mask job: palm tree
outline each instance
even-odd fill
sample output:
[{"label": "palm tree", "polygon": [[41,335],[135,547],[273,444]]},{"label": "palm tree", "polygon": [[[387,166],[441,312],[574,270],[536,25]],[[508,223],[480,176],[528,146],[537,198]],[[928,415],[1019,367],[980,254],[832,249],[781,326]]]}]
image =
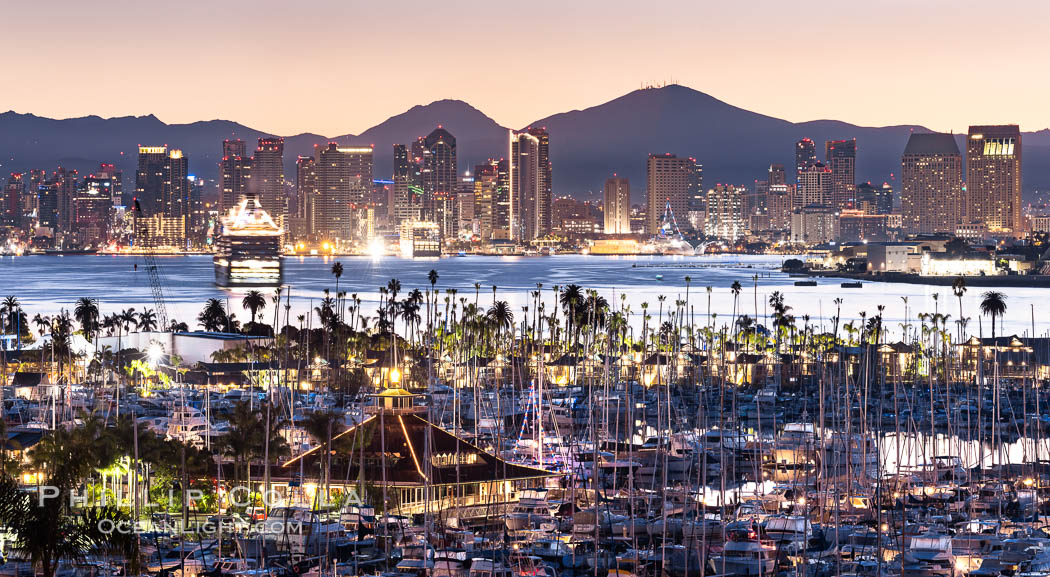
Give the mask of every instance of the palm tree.
[{"label": "palm tree", "polygon": [[964,321],[962,299],[967,290],[965,278],[960,276],[953,281],[952,288],[954,294],[957,298],[959,303],[959,341],[962,342],[962,332]]},{"label": "palm tree", "polygon": [[982,294],[982,300],[980,304],[980,309],[983,314],[991,316],[992,325],[992,338],[994,342],[996,331],[996,319],[1001,317],[1005,314],[1007,307],[1005,294],[997,291],[988,291]]},{"label": "palm tree", "polygon": [[0,481],[0,521],[14,540],[9,545],[28,555],[34,567],[39,567],[42,577],[53,577],[61,561],[79,559],[93,553],[112,554],[127,559],[129,573],[137,573],[139,562],[138,538],[133,531],[112,530],[116,527],[130,527],[133,522],[130,516],[113,505],[88,507],[74,512],[71,503],[71,491],[65,488],[52,498],[38,498],[36,494],[21,490],[12,478],[5,476]]},{"label": "palm tree", "polygon": [[21,309],[18,299],[14,295],[9,295],[0,302],[0,316],[3,316],[7,321],[7,327],[2,327],[10,331],[16,324],[17,316]]},{"label": "palm tree", "polygon": [[[259,310],[265,308],[266,304],[266,299],[260,291],[256,290],[249,290],[242,300],[242,305],[245,310],[249,310],[251,314],[251,324],[255,324],[257,315]],[[338,262],[336,265],[341,266]],[[339,275],[341,277],[341,269]]]},{"label": "palm tree", "polygon": [[215,332],[222,331],[226,323],[226,313],[225,306],[222,300],[217,298],[210,298],[206,303],[204,308],[197,318],[198,322],[206,331]]},{"label": "palm tree", "polygon": [[39,335],[43,336],[50,327],[51,323],[50,317],[42,315],[38,312],[33,319],[34,324],[36,324],[38,331]]},{"label": "palm tree", "polygon": [[494,325],[496,329],[496,341],[499,342],[499,336],[512,328],[514,315],[509,304],[505,301],[496,301],[488,310],[486,316]]},{"label": "palm tree", "polygon": [[128,308],[119,314],[119,318],[123,325],[124,332],[129,333],[132,326],[138,327],[138,320],[134,308]]},{"label": "palm tree", "polygon": [[99,308],[96,300],[88,297],[82,297],[77,300],[74,310],[74,316],[81,326],[81,330],[87,339],[91,340],[92,336],[98,329]]},{"label": "palm tree", "polygon": [[158,322],[156,314],[152,309],[145,309],[139,314],[138,321],[138,327],[141,331],[148,332],[155,331],[158,327]]}]

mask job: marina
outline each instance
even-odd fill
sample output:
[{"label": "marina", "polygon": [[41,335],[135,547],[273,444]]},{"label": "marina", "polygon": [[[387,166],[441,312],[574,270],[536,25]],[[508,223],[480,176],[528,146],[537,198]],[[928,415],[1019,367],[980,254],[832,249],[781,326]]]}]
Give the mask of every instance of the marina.
[{"label": "marina", "polygon": [[[712,270],[709,288],[666,268],[661,282],[621,258],[482,260],[489,274],[514,276],[499,270],[567,263],[580,279],[606,274],[618,280],[614,294],[573,284],[499,287],[444,278],[432,260],[424,283],[409,286],[396,277],[378,285],[371,306],[354,293],[373,261],[292,261],[286,286],[270,295],[199,288],[172,309],[173,331],[155,325],[151,306],[109,314],[88,296],[45,318],[13,295],[1,307],[6,465],[20,485],[56,486],[57,495],[75,495],[77,505],[53,513],[78,518],[106,513],[134,528],[134,541],[100,537],[89,558],[58,559],[54,574],[257,575],[595,575],[599,577],[735,575],[1038,575],[1050,571],[1044,515],[1050,514],[1050,397],[1050,343],[1025,296],[952,289],[952,298],[920,295],[904,298],[900,322],[889,320],[881,303],[850,318],[841,309],[854,293],[835,295],[836,284],[798,285],[766,259]],[[309,314],[291,304],[297,280],[310,274],[295,267],[323,268],[328,275]],[[162,279],[188,274],[203,258],[157,259]],[[803,311],[812,289],[833,295],[819,319]],[[29,562],[8,548],[0,571],[27,572]],[[82,255],[50,258],[52,262],[85,258],[126,267],[128,260]],[[243,309],[252,316],[239,333],[232,312]],[[82,458],[48,462],[54,451],[82,454]],[[166,280],[160,298],[185,288]],[[203,298],[196,316],[183,313],[194,298]],[[636,287],[623,283],[622,272],[639,275]],[[475,257],[456,260],[465,275]]]}]

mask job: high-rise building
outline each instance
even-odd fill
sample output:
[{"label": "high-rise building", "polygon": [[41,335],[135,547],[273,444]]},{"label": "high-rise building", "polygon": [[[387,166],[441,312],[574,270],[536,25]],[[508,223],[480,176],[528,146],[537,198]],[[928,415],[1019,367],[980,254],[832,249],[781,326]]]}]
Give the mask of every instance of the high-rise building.
[{"label": "high-rise building", "polygon": [[47,182],[47,174],[45,170],[39,169],[30,169],[28,173],[27,190],[23,200],[23,219],[30,218],[38,213],[38,195],[37,193],[39,186]]},{"label": "high-rise building", "polygon": [[546,129],[531,127],[521,132],[510,132],[510,173],[513,233],[515,240],[528,241],[548,235],[552,229],[552,176],[549,152],[549,135]]},{"label": "high-rise building", "polygon": [[484,164],[476,165],[474,175],[474,213],[478,228],[478,235],[483,241],[496,240],[510,240],[509,163],[504,159],[498,160],[490,159]]},{"label": "high-rise building", "polygon": [[831,192],[832,174],[830,168],[819,162],[814,162],[806,167],[801,173],[795,196],[795,208],[800,208],[811,205],[831,205]]},{"label": "high-rise building", "polygon": [[606,180],[604,187],[604,200],[603,204],[604,216],[604,234],[630,234],[630,191],[629,180],[625,177],[614,176]]},{"label": "high-rise building", "polygon": [[454,235],[456,222],[454,197],[458,182],[456,138],[440,125],[423,139],[420,146],[422,157],[421,177],[423,188],[423,219],[438,223],[444,236],[449,237]]},{"label": "high-rise building", "polygon": [[825,163],[830,171],[830,205],[840,210],[854,208],[856,201],[856,186],[855,177],[856,155],[856,139],[844,140],[826,141]]},{"label": "high-rise building", "polygon": [[251,158],[247,155],[246,144],[242,139],[224,140],[222,148],[222,159],[220,163],[220,194],[219,203],[220,215],[225,215],[234,207],[238,205],[240,199],[248,190],[248,185],[251,175]]},{"label": "high-rise building", "polygon": [[284,188],[283,154],[284,148],[283,138],[276,137],[258,138],[258,144],[251,162],[251,178],[248,184],[248,189],[256,194],[260,204],[279,226],[285,227],[286,206]]},{"label": "high-rise building", "polygon": [[37,186],[36,194],[38,211],[37,226],[50,229],[55,232],[58,226],[58,185],[45,181]]},{"label": "high-rise building", "polygon": [[767,180],[770,186],[784,185],[787,184],[785,168],[783,164],[771,164],[768,171],[768,176]]},{"label": "high-rise building", "polygon": [[862,183],[857,185],[856,200],[856,208],[866,214],[870,214],[883,215],[892,213],[894,199],[892,187],[887,183],[877,186],[870,183]]},{"label": "high-rise building", "polygon": [[926,233],[953,233],[960,220],[963,190],[962,181],[962,158],[955,140],[951,134],[933,133],[911,133],[902,158],[901,185],[902,229],[905,234]]},{"label": "high-rise building", "polygon": [[26,189],[26,183],[23,173],[16,173],[12,172],[8,178],[4,187],[3,195],[0,199],[0,226],[21,227],[23,214],[23,199]]},{"label": "high-rise building", "polygon": [[143,237],[139,241],[180,246],[186,242],[190,211],[188,159],[180,149],[169,149],[165,146],[139,146],[139,153],[135,195],[144,213],[136,216],[140,219],[136,234]]},{"label": "high-rise building", "polygon": [[748,228],[748,220],[745,210],[745,200],[746,188],[742,186],[717,184],[714,188],[708,190],[706,200],[706,217],[704,231],[705,235],[735,242],[744,235]]},{"label": "high-rise building", "polygon": [[702,169],[693,158],[679,158],[673,154],[650,154],[648,158],[646,201],[647,233],[656,234],[662,222],[665,209],[669,203],[676,220],[688,212],[690,195],[700,181],[697,172]]},{"label": "high-rise building", "polygon": [[403,144],[394,144],[394,161],[392,195],[391,199],[393,223],[397,225],[404,221],[421,219],[423,194],[420,181],[421,169],[416,159],[410,152],[409,147]]},{"label": "high-rise building", "polygon": [[795,156],[796,182],[801,182],[802,175],[809,166],[817,162],[815,145],[814,141],[808,138],[804,138],[796,142],[795,147]]},{"label": "high-rise building", "polygon": [[107,242],[109,238],[109,230],[114,208],[113,200],[114,195],[112,179],[105,177],[101,178],[95,175],[89,175],[78,188],[73,199],[73,213],[71,229],[73,242],[71,246],[78,248],[98,248]]},{"label": "high-rise building", "polygon": [[766,202],[769,222],[768,229],[776,231],[789,231],[791,224],[791,216],[794,209],[794,184],[770,184],[768,195]]},{"label": "high-rise building", "polygon": [[315,205],[318,192],[317,183],[316,161],[314,157],[300,155],[297,159],[296,166],[296,191],[297,199],[296,206],[297,210],[293,228],[293,237],[299,239],[313,235],[315,219]]},{"label": "high-rise building", "polygon": [[793,211],[792,218],[790,239],[792,243],[810,245],[832,242],[839,237],[839,214],[837,210],[827,205],[809,205]]},{"label": "high-rise building", "polygon": [[319,150],[316,162],[317,194],[313,209],[314,228],[312,233],[322,240],[345,244],[354,239],[355,223],[368,213],[361,214],[371,190],[373,175],[373,147],[341,147],[334,142]]},{"label": "high-rise building", "polygon": [[971,126],[968,133],[966,163],[966,200],[962,217],[969,223],[984,224],[989,232],[1000,233],[1009,232],[1019,236],[1023,230],[1022,209],[1022,155],[1021,134],[1018,125],[1002,125],[998,126]]},{"label": "high-rise building", "polygon": [[472,234],[476,232],[476,213],[474,183],[475,178],[469,171],[460,177],[455,199],[456,206],[455,210],[458,218],[457,233],[461,235],[466,234]]},{"label": "high-rise building", "polygon": [[74,169],[66,169],[59,166],[52,176],[52,182],[57,186],[57,228],[63,233],[68,233],[72,230],[73,216],[73,201],[78,185],[78,171]]},{"label": "high-rise building", "polygon": [[114,164],[108,163],[101,163],[98,170],[92,176],[99,179],[105,179],[109,181],[113,204],[115,206],[126,206],[129,199],[124,197],[123,180],[123,170],[117,168]]}]

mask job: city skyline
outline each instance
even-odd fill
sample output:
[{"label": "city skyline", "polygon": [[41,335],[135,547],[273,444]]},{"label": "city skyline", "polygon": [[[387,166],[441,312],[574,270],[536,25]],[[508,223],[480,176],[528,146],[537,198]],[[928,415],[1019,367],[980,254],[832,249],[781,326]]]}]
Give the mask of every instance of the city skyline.
[{"label": "city skyline", "polygon": [[[85,91],[70,99],[65,93],[34,90],[31,83],[11,83],[2,108],[51,117],[154,115],[172,124],[222,117],[283,136],[301,133],[356,134],[417,104],[449,98],[461,99],[486,112],[501,125],[518,128],[547,115],[593,105],[644,85],[676,81],[747,109],[794,121],[839,118],[867,127],[919,123],[933,130],[963,132],[975,117],[988,124],[1016,123],[1036,129],[1046,127],[1039,96],[1050,87],[1047,77],[1024,72],[1036,64],[1038,29],[1050,7],[1032,1],[988,8],[980,4],[929,2],[918,5],[898,1],[838,10],[801,11],[769,1],[742,6],[680,4],[656,12],[620,3],[575,3],[572,7],[543,5],[531,12],[495,7],[492,38],[527,28],[545,38],[531,57],[548,65],[523,67],[515,84],[485,81],[475,64],[480,57],[500,61],[512,51],[511,45],[466,40],[454,43],[442,69],[413,65],[414,74],[391,74],[384,62],[419,62],[408,39],[438,28],[454,38],[472,38],[465,33],[481,3],[463,2],[440,13],[423,5],[410,7],[418,17],[404,18],[392,34],[393,6],[323,3],[313,12],[264,1],[257,9],[189,2],[173,12],[146,5],[131,10],[118,3],[112,9],[69,3],[62,8],[64,18],[52,18],[56,6],[18,5],[8,7],[12,22],[48,21],[53,40],[27,53],[17,48],[30,40],[31,26],[16,26],[0,42],[6,52],[26,54],[8,65],[12,77],[33,77],[46,63],[63,62],[68,69],[88,71],[103,63],[119,71],[111,75],[113,90]],[[822,38],[862,38],[878,29],[880,43],[857,43],[853,50],[821,51],[821,66],[836,73],[808,79],[809,91],[769,90],[770,85],[791,85],[795,62],[811,57]],[[150,58],[161,49],[179,51],[187,61],[188,90],[170,91],[166,77],[141,73]],[[969,51],[966,30],[978,27],[1010,27],[1015,58],[1004,60],[990,51]],[[355,75],[321,75],[320,71],[339,67],[336,54],[310,48],[341,40],[349,30],[354,34],[356,52],[374,56],[354,59]],[[1008,107],[975,91],[958,90],[959,80],[978,68],[985,83],[1005,82],[1016,87]],[[619,31],[628,41],[595,47],[585,31],[605,27]],[[900,69],[901,60],[965,53],[972,57],[943,59],[937,68]],[[214,55],[243,52],[263,56],[244,60],[243,72],[231,80],[227,60]],[[91,43],[72,42],[86,26],[104,25],[118,33],[94,36]],[[217,99],[195,96],[235,81],[238,97]],[[731,52],[704,49],[741,36]],[[783,33],[803,29],[806,34],[785,43]],[[153,43],[144,47],[133,32],[147,32]],[[701,36],[691,26],[696,21],[712,23]],[[341,98],[316,99],[317,92],[345,95]],[[303,73],[312,75],[310,83],[296,80]],[[923,23],[921,35],[911,32],[917,22]],[[133,81],[121,70],[137,70]],[[134,81],[137,90],[118,89]],[[847,89],[851,98],[834,97]],[[881,82],[885,90],[868,89]]]}]

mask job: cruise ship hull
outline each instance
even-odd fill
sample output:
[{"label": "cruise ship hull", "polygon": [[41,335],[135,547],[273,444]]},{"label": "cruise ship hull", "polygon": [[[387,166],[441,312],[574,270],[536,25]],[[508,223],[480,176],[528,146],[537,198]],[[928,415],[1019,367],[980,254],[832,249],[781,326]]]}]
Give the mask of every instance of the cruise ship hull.
[{"label": "cruise ship hull", "polygon": [[280,257],[263,260],[259,259],[243,259],[231,258],[224,255],[216,255],[213,259],[216,285],[224,287],[277,287],[283,283],[283,264]]}]

